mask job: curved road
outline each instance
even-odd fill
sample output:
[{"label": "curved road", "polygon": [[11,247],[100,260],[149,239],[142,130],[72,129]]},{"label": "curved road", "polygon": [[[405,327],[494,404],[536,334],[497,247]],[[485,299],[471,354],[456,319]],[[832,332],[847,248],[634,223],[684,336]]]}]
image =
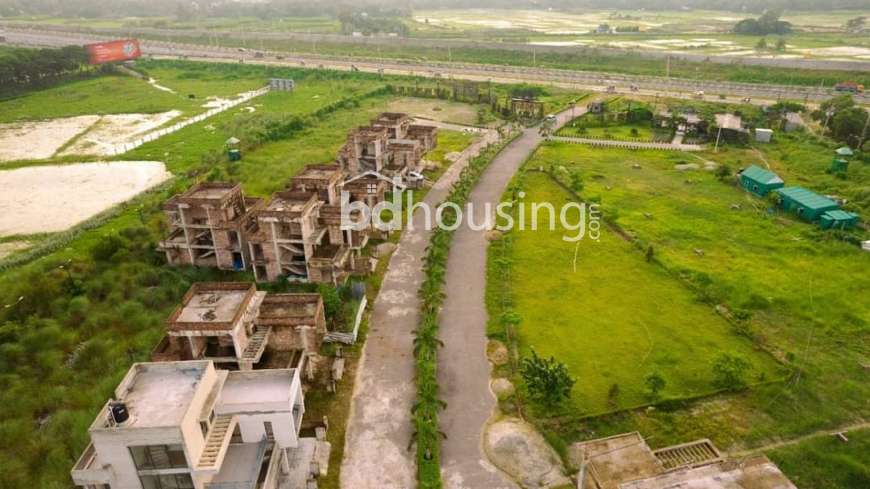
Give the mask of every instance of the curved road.
[{"label": "curved road", "polygon": [[[441,428],[448,435],[442,446],[442,474],[446,489],[512,489],[517,486],[489,463],[482,449],[482,432],[495,407],[495,398],[489,387],[491,367],[486,357],[486,332],[487,314],[485,302],[487,240],[484,231],[476,231],[463,224],[455,231],[448,258],[444,305],[440,315],[440,338],[445,343],[439,354],[439,381],[443,398],[448,404],[441,416]],[[485,218],[484,207],[487,203],[494,209],[516,171],[545,139],[536,128],[529,128],[498,154],[482,175],[468,199],[474,210],[474,223],[483,223]],[[557,115],[557,127],[569,121],[572,113],[568,110]],[[579,116],[584,112],[578,108],[574,113]]]}]

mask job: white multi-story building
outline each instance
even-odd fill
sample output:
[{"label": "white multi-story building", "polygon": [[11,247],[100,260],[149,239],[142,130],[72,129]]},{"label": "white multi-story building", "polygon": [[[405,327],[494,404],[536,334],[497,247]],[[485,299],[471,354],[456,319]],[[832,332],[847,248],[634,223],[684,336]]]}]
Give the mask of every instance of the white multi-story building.
[{"label": "white multi-story building", "polygon": [[275,489],[280,476],[289,471],[299,443],[299,434],[304,408],[299,372],[295,369],[244,371],[217,370],[210,360],[155,363],[139,363],[132,366],[116,390],[114,399],[109,400],[89,428],[91,441],[71,472],[74,483],[88,489]]}]

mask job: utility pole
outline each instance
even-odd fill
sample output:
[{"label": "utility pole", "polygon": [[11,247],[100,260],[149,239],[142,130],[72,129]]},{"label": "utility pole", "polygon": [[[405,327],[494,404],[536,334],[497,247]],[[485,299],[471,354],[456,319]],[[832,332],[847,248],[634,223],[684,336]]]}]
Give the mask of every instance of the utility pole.
[{"label": "utility pole", "polygon": [[722,129],[720,126],[718,129],[716,142],[715,145],[714,152],[718,152],[718,148],[722,131]]},{"label": "utility pole", "polygon": [[667,55],[666,68],[666,77],[670,78],[671,59],[670,55]]},{"label": "utility pole", "polygon": [[536,50],[533,46],[532,51],[532,56],[533,54],[532,61],[532,66],[535,67],[536,65]]}]

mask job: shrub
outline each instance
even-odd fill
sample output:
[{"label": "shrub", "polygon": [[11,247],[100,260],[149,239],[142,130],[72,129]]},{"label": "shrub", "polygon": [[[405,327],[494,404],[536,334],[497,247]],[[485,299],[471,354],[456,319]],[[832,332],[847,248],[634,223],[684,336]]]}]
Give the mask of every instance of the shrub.
[{"label": "shrub", "polygon": [[666,381],[658,372],[654,372],[646,376],[645,381],[644,381],[648,391],[649,395],[652,400],[656,400],[659,398],[660,392],[666,385]]},{"label": "shrub", "polygon": [[558,361],[552,356],[548,359],[540,358],[533,349],[532,356],[523,360],[521,370],[521,374],[529,390],[530,396],[539,403],[550,405],[557,405],[569,397],[572,388],[576,380],[570,377],[567,367],[564,363]]},{"label": "shrub", "polygon": [[714,379],[714,385],[719,388],[730,390],[738,390],[746,387],[746,376],[752,365],[742,356],[738,354],[725,352],[720,354],[714,362],[712,368]]}]

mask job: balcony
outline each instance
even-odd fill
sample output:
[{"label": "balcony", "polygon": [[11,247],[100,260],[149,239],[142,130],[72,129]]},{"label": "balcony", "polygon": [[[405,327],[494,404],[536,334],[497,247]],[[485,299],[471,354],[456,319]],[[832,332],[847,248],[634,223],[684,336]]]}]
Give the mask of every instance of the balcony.
[{"label": "balcony", "polygon": [[81,486],[104,484],[109,484],[111,481],[111,473],[98,463],[96,452],[92,443],[89,443],[72,470],[71,475],[73,480],[76,485]]},{"label": "balcony", "polygon": [[205,489],[266,489],[270,487],[266,483],[276,478],[272,473],[277,474],[278,468],[276,463],[281,453],[275,450],[274,444],[264,437],[259,443],[230,444],[220,470],[211,481],[205,484]]}]

